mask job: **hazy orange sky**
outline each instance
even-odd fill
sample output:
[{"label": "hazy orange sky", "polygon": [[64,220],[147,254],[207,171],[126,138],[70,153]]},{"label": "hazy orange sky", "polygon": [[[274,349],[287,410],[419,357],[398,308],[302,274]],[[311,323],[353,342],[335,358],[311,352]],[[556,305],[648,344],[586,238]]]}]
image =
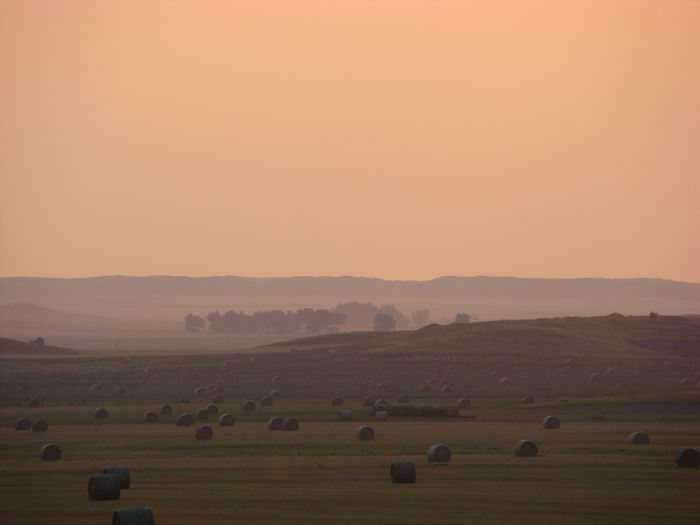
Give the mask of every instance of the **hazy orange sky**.
[{"label": "hazy orange sky", "polygon": [[0,275],[79,276],[114,274],[358,275],[423,279],[445,274],[473,275],[659,277],[700,282],[700,0],[620,1],[332,1],[66,1],[4,0],[0,4]]}]

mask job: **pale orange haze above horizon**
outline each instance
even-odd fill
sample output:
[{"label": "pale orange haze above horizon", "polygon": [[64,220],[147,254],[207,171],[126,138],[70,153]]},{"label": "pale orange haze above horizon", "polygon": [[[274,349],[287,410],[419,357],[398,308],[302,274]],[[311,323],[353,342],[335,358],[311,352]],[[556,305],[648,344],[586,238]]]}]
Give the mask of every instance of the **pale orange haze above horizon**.
[{"label": "pale orange haze above horizon", "polygon": [[247,275],[356,275],[416,280],[449,275],[660,277],[700,282],[700,1],[691,0],[411,1],[106,1],[5,0],[0,3],[0,275],[86,276],[110,274]]}]

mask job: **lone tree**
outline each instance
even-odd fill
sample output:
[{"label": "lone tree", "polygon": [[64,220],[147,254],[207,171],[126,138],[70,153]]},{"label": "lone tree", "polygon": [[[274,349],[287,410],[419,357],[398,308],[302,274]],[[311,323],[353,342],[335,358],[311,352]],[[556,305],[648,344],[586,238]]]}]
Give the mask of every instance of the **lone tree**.
[{"label": "lone tree", "polygon": [[461,312],[463,313],[457,313],[455,316],[454,323],[461,324],[465,324],[470,322],[471,320],[471,315],[466,313]]},{"label": "lone tree", "polygon": [[200,316],[192,314],[186,315],[184,320],[185,326],[185,330],[188,332],[197,332],[205,329],[206,325],[205,319]]},{"label": "lone tree", "polygon": [[374,331],[381,332],[389,332],[395,330],[396,326],[396,321],[391,315],[384,313],[378,313],[374,319]]},{"label": "lone tree", "polygon": [[40,336],[35,339],[31,340],[30,343],[40,345],[44,345],[45,343],[45,339],[41,336]]}]

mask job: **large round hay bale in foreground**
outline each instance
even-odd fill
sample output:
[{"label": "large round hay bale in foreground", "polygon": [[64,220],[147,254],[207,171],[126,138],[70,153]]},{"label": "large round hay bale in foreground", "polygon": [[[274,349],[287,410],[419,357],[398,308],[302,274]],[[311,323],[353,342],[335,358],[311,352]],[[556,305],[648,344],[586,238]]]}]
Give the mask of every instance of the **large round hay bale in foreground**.
[{"label": "large round hay bale in foreground", "polygon": [[375,398],[368,396],[369,397],[364,397],[362,401],[362,405],[365,407],[370,407],[374,405],[375,403]]},{"label": "large round hay bale in foreground", "polygon": [[31,429],[34,432],[47,432],[48,430],[48,424],[46,421],[42,420],[37,420],[33,422]]},{"label": "large round hay bale in foreground", "polygon": [[43,461],[57,461],[61,459],[62,455],[62,451],[57,445],[53,444],[45,444],[40,451],[40,459]]},{"label": "large round hay bale in foreground", "polygon": [[195,436],[196,440],[211,440],[214,434],[213,429],[209,426],[205,425],[197,428],[195,432]]},{"label": "large round hay bale in foreground", "polygon": [[549,429],[556,429],[560,428],[561,424],[560,420],[557,416],[549,415],[551,416],[546,416],[543,421],[543,424],[544,428]]},{"label": "large round hay bale in foreground", "polygon": [[534,442],[527,440],[521,440],[516,443],[514,450],[516,457],[533,457],[537,456],[538,452],[538,448]]},{"label": "large round hay bale in foreground", "polygon": [[700,465],[700,452],[694,449],[690,448],[682,448],[677,450],[675,458],[676,459],[676,463],[679,467],[683,467],[696,468]]},{"label": "large round hay bale in foreground", "polygon": [[373,440],[375,436],[375,432],[373,428],[368,426],[360,426],[356,432],[357,438],[360,440]]},{"label": "large round hay bale in foreground", "polygon": [[107,419],[109,415],[107,409],[103,408],[99,408],[95,411],[94,415],[95,419]]},{"label": "large round hay bale in foreground", "polygon": [[176,422],[176,426],[181,427],[187,427],[192,425],[195,423],[195,419],[193,415],[188,413],[182,413],[177,417]]},{"label": "large round hay bale in foreground", "polygon": [[284,431],[298,431],[300,427],[299,421],[295,418],[289,417],[284,419]]},{"label": "large round hay bale in foreground", "polygon": [[90,500],[118,500],[120,497],[120,481],[119,477],[113,474],[100,474],[91,476],[88,483],[88,495]]},{"label": "large round hay bale in foreground", "polygon": [[206,408],[202,408],[195,411],[195,416],[198,421],[204,421],[208,420],[209,414],[208,410]]},{"label": "large round hay bale in foreground", "polygon": [[273,398],[271,396],[267,395],[261,399],[261,405],[264,406],[272,406],[274,402]]},{"label": "large round hay bale in foreground", "polygon": [[161,406],[159,412],[161,416],[167,417],[172,415],[173,413],[173,409],[171,405],[167,404]]},{"label": "large round hay bale in foreground", "polygon": [[407,484],[412,484],[416,482],[416,466],[414,462],[408,461],[396,461],[391,464],[390,475],[392,483]]},{"label": "large round hay bale in foreground", "polygon": [[268,421],[267,425],[270,431],[280,431],[284,430],[284,421],[282,418],[278,417],[273,417],[268,420]]},{"label": "large round hay bale in foreground", "polygon": [[118,466],[113,467],[107,467],[103,468],[102,473],[107,474],[115,475],[119,480],[121,489],[125,490],[130,488],[130,472],[128,467]]},{"label": "large round hay bale in foreground", "polygon": [[155,411],[146,411],[144,414],[144,422],[149,423],[157,423],[159,420],[158,412],[157,414]]},{"label": "large round hay bale in foreground", "polygon": [[256,407],[256,405],[254,401],[250,400],[244,400],[241,405],[242,409],[247,412],[255,411]]},{"label": "large round hay bale in foreground", "polygon": [[342,406],[344,402],[343,398],[338,396],[332,398],[331,403],[332,406]]},{"label": "large round hay bale in foreground", "polygon": [[220,416],[218,421],[220,426],[232,426],[236,423],[234,418],[231,414],[225,413]]},{"label": "large round hay bale in foreground", "polygon": [[530,405],[535,403],[535,398],[532,396],[527,396],[523,398],[521,402],[524,405]]},{"label": "large round hay bale in foreground", "polygon": [[16,421],[14,428],[18,431],[25,431],[30,429],[32,425],[31,420],[27,418],[21,418]]},{"label": "large round hay bale in foreground", "polygon": [[37,399],[33,398],[35,399],[31,399],[27,402],[27,406],[30,408],[36,408],[40,407],[41,403],[39,399]]},{"label": "large round hay bale in foreground", "polygon": [[471,402],[469,398],[459,398],[457,402],[457,405],[458,409],[467,409],[471,408]]},{"label": "large round hay bale in foreground", "polygon": [[353,414],[351,410],[345,409],[346,410],[342,410],[338,411],[337,416],[340,421],[352,421],[353,417]]},{"label": "large round hay bale in foreground", "polygon": [[443,444],[435,444],[430,446],[427,452],[427,460],[432,463],[448,463],[451,459],[451,452],[448,446]]},{"label": "large round hay bale in foreground", "polygon": [[633,432],[627,437],[626,442],[629,444],[642,445],[646,445],[650,443],[649,437],[646,433],[642,432]]},{"label": "large round hay bale in foreground", "polygon": [[214,404],[208,404],[206,408],[207,414],[210,416],[214,416],[218,415],[219,410],[217,406]]},{"label": "large round hay bale in foreground", "polygon": [[386,411],[377,411],[375,414],[375,420],[378,421],[388,421],[389,419],[389,413]]},{"label": "large round hay bale in foreground", "polygon": [[154,525],[154,517],[150,508],[142,507],[134,507],[130,508],[120,509],[113,513],[112,525]]},{"label": "large round hay bale in foreground", "polygon": [[410,402],[410,396],[407,394],[403,394],[397,397],[397,403],[401,404],[405,404]]}]

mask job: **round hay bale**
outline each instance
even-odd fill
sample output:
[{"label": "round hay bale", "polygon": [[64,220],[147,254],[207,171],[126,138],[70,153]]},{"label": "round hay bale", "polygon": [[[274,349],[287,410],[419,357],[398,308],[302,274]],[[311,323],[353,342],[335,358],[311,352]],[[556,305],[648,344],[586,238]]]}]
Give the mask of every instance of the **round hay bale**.
[{"label": "round hay bale", "polygon": [[608,367],[605,372],[608,375],[610,375],[616,370],[612,367]]},{"label": "round hay bale", "polygon": [[256,405],[254,401],[250,400],[244,400],[241,405],[242,409],[247,412],[255,411],[256,407]]},{"label": "round hay bale", "polygon": [[144,372],[147,375],[151,375],[153,372],[154,371],[152,367],[148,366],[149,367],[145,367]]},{"label": "round hay bale", "polygon": [[279,384],[280,382],[280,378],[277,376],[273,376],[271,380],[272,384],[275,385]]},{"label": "round hay bale", "polygon": [[32,425],[31,421],[27,418],[19,418],[15,423],[15,427],[14,425],[15,430],[20,431],[25,431],[30,429]]},{"label": "round hay bale", "polygon": [[146,411],[144,414],[144,422],[149,423],[156,423],[159,421],[159,417],[157,412],[153,411]]},{"label": "round hay bale", "polygon": [[280,390],[274,389],[269,392],[269,396],[273,398],[275,400],[279,400],[282,398],[282,394]]},{"label": "round hay bale", "polygon": [[397,397],[397,403],[402,404],[406,404],[410,402],[410,396],[407,394],[403,394]]},{"label": "round hay bale", "polygon": [[452,388],[448,385],[445,385],[441,387],[440,392],[444,394],[450,393],[454,393],[453,392]]},{"label": "round hay bale", "polygon": [[530,405],[535,403],[535,398],[532,396],[527,396],[523,398],[521,402],[524,405]]},{"label": "round hay bale", "polygon": [[270,431],[283,431],[284,429],[284,421],[282,418],[278,417],[273,417],[268,420],[268,421],[267,425]]},{"label": "round hay bale", "polygon": [[188,413],[182,413],[177,417],[176,422],[176,427],[187,427],[192,425],[195,423],[195,419],[193,415]]},{"label": "round hay bale", "polygon": [[374,405],[375,403],[375,398],[368,396],[366,397],[364,397],[362,401],[362,405],[365,407],[370,407]]},{"label": "round hay bale", "polygon": [[626,440],[628,444],[642,445],[646,445],[650,443],[649,437],[646,433],[642,432],[634,432],[629,434]]},{"label": "round hay bale", "polygon": [[102,385],[100,384],[94,384],[91,386],[91,390],[94,392],[98,392],[102,390]]},{"label": "round hay bale", "polygon": [[119,509],[113,513],[112,521],[112,525],[154,525],[154,517],[150,508],[142,507],[130,507],[132,508]]},{"label": "round hay bale", "polygon": [[201,398],[205,396],[207,392],[205,388],[201,386],[195,388],[194,392],[197,397]]},{"label": "round hay bale", "polygon": [[597,372],[593,372],[589,375],[589,379],[592,381],[594,381],[598,378],[599,374]]},{"label": "round hay bale", "polygon": [[215,391],[216,387],[216,385],[214,384],[208,384],[206,388],[207,391],[211,393]]},{"label": "round hay bale", "polygon": [[211,401],[212,404],[223,404],[224,402],[224,398],[223,394],[218,394],[214,396]]},{"label": "round hay bale", "polygon": [[213,392],[217,394],[223,394],[224,392],[224,390],[222,386],[219,385],[214,388]]},{"label": "round hay bale", "polygon": [[696,385],[696,389],[699,390],[700,390],[700,383],[699,381]]},{"label": "round hay bale", "polygon": [[46,421],[42,420],[37,420],[35,421],[34,421],[31,428],[32,432],[47,432],[48,430],[48,424]]},{"label": "round hay bale", "polygon": [[300,427],[299,421],[295,418],[290,417],[284,419],[284,431],[298,431]]},{"label": "round hay bale", "polygon": [[116,395],[120,397],[124,396],[126,393],[126,389],[122,387],[119,387],[114,391],[115,395]]},{"label": "round hay bale", "polygon": [[200,421],[204,421],[208,420],[209,416],[209,412],[206,408],[202,408],[195,411],[195,416],[196,420]]},{"label": "round hay bale", "polygon": [[377,399],[374,404],[375,407],[385,407],[389,406],[389,404],[388,400],[384,399]]},{"label": "round hay bale", "polygon": [[30,399],[27,404],[28,407],[31,408],[36,408],[40,407],[41,403],[39,399]]},{"label": "round hay bale", "polygon": [[408,461],[396,461],[391,464],[390,471],[390,475],[392,483],[405,484],[414,484],[416,481],[416,466],[414,462]]},{"label": "round hay bale", "polygon": [[61,459],[62,455],[62,451],[57,445],[48,443],[41,447],[40,454],[40,459],[43,461],[56,461]]},{"label": "round hay bale", "polygon": [[430,385],[426,385],[428,384],[424,385],[420,385],[418,388],[418,391],[421,392],[429,392],[430,390]]},{"label": "round hay bale", "polygon": [[385,389],[385,385],[381,383],[377,383],[375,386],[375,389],[378,390],[383,390]]},{"label": "round hay bale", "polygon": [[688,378],[684,378],[680,380],[680,386],[682,387],[686,387],[690,385],[690,379]]},{"label": "round hay bale", "polygon": [[427,460],[432,463],[448,463],[451,459],[452,455],[450,450],[448,446],[443,444],[435,444],[430,446],[427,452]]},{"label": "round hay bale", "polygon": [[102,473],[105,474],[115,475],[119,480],[121,489],[125,490],[130,488],[130,472],[128,467],[118,466],[113,467],[107,467],[103,468]]},{"label": "round hay bale", "polygon": [[337,416],[340,421],[352,421],[353,415],[352,411],[350,410],[344,409],[346,410],[342,410],[338,411]]},{"label": "round hay bale", "polygon": [[256,361],[256,357],[255,356],[251,356],[248,361],[252,364],[253,363]]},{"label": "round hay bale", "polygon": [[467,409],[471,408],[471,402],[469,398],[459,398],[457,402],[457,405],[458,409]]},{"label": "round hay bale", "polygon": [[219,411],[218,407],[214,404],[208,404],[206,408],[207,414],[210,416],[214,416],[218,415]]},{"label": "round hay bale", "polygon": [[196,440],[205,440],[207,441],[212,439],[214,434],[212,427],[208,426],[209,425],[205,425],[197,428],[195,432],[195,436]]},{"label": "round hay bale", "polygon": [[107,419],[109,415],[107,409],[103,408],[99,408],[95,411],[94,415],[95,419]]},{"label": "round hay bale", "polygon": [[231,361],[225,361],[222,366],[221,369],[223,372],[228,372],[234,368],[234,363]]},{"label": "round hay bale", "polygon": [[681,448],[676,451],[676,455],[675,457],[676,463],[679,467],[690,468],[697,468],[700,464],[700,452],[694,449],[690,448]]},{"label": "round hay bale", "polygon": [[505,376],[500,378],[499,379],[498,381],[499,385],[506,386],[510,384],[511,383],[511,379],[508,377]]},{"label": "round hay bale", "polygon": [[222,426],[232,426],[235,424],[235,420],[233,416],[231,414],[225,413],[226,414],[222,414],[219,418],[219,425]]},{"label": "round hay bale", "polygon": [[360,440],[373,440],[375,437],[375,432],[373,428],[368,426],[359,426],[356,432],[357,438]]},{"label": "round hay bale", "polygon": [[564,397],[557,400],[557,403],[560,404],[568,404],[572,401],[568,398]]},{"label": "round hay bale", "polygon": [[516,443],[514,452],[517,457],[533,457],[537,456],[538,452],[538,448],[534,442],[527,440],[521,440]]},{"label": "round hay bale", "polygon": [[118,500],[120,497],[120,478],[113,474],[101,474],[90,476],[88,484],[88,495],[90,500]]},{"label": "round hay bale", "polygon": [[161,406],[159,412],[161,416],[167,417],[172,415],[173,413],[173,409],[171,405],[167,404]]},{"label": "round hay bale", "polygon": [[261,400],[261,405],[264,406],[272,406],[274,402],[273,398],[268,395],[269,396],[264,396]]},{"label": "round hay bale", "polygon": [[543,427],[546,429],[556,429],[560,428],[561,424],[560,420],[557,416],[549,415],[551,416],[546,416],[543,420]]},{"label": "round hay bale", "polygon": [[331,405],[334,406],[342,406],[344,402],[343,398],[338,396],[331,398]]},{"label": "round hay bale", "polygon": [[388,421],[389,419],[389,413],[386,411],[377,411],[375,414],[375,420],[378,421]]}]

